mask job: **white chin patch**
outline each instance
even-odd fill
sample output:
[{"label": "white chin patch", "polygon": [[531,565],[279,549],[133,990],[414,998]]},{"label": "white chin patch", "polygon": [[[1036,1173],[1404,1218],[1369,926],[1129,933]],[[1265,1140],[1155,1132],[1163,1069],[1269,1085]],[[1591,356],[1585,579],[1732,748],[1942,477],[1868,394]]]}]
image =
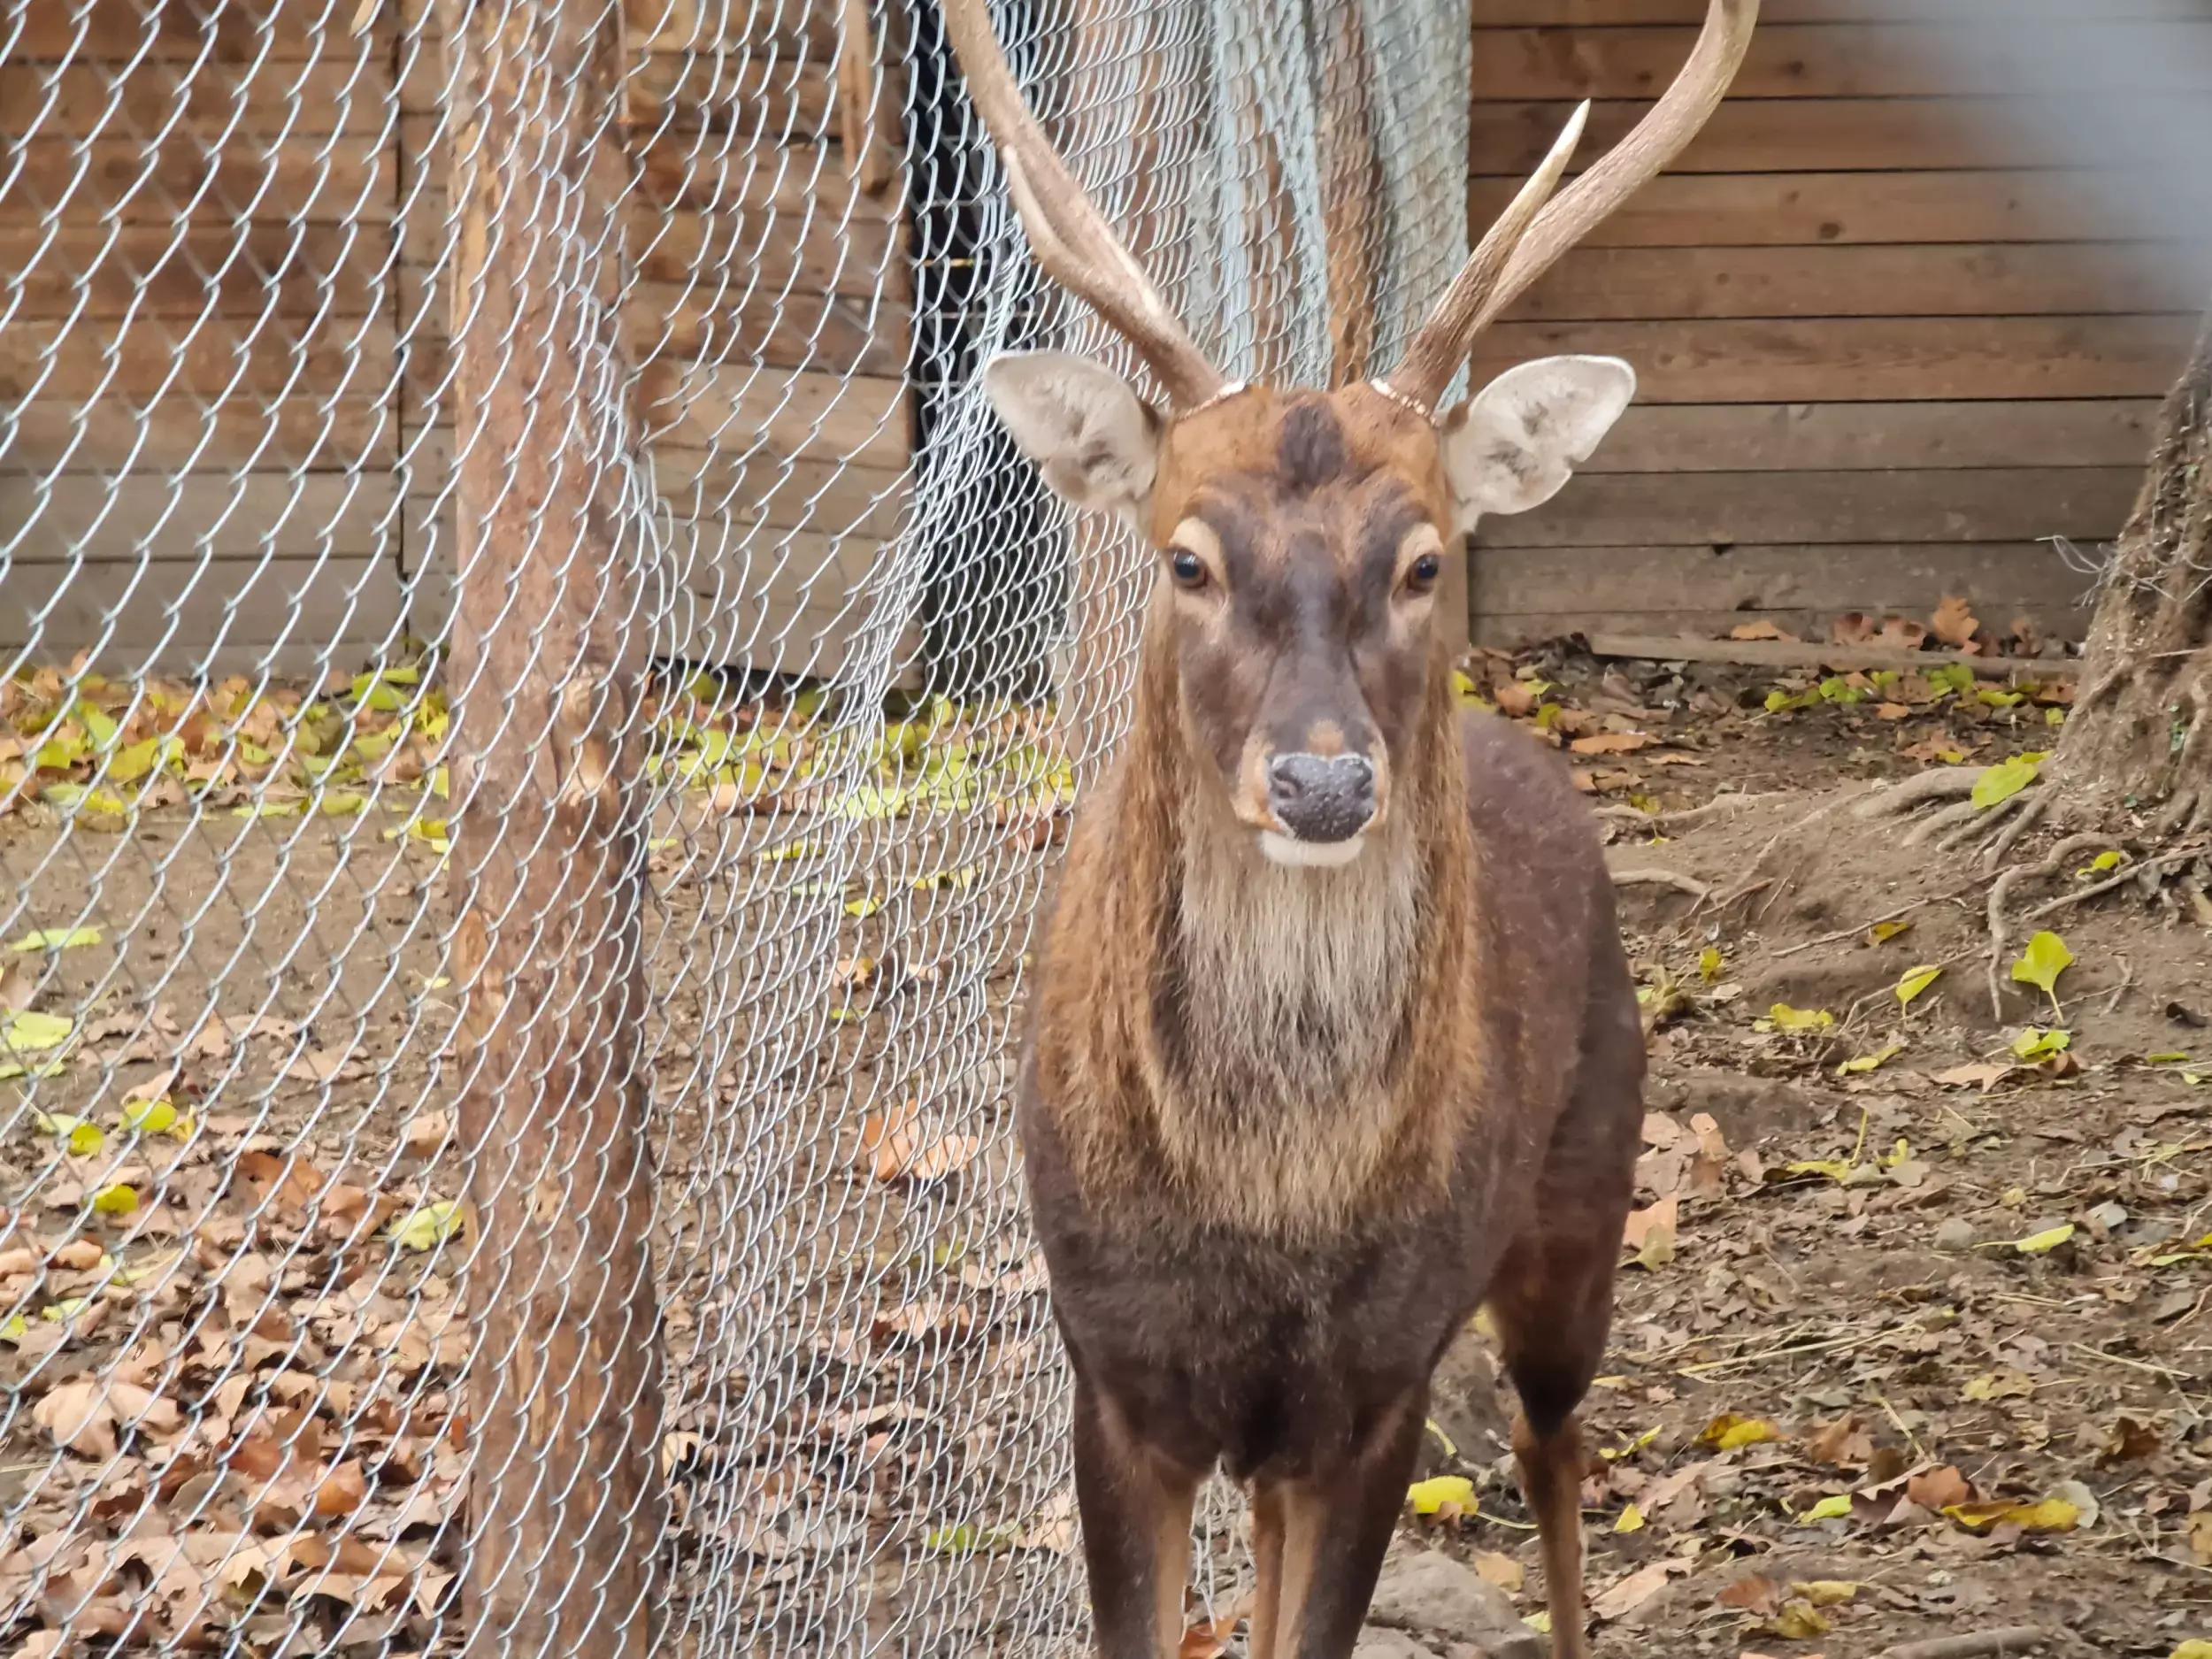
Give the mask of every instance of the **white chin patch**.
[{"label": "white chin patch", "polygon": [[1336,842],[1305,842],[1270,831],[1261,831],[1258,839],[1263,856],[1279,865],[1299,867],[1333,867],[1346,865],[1358,856],[1363,846],[1363,837],[1356,835]]}]

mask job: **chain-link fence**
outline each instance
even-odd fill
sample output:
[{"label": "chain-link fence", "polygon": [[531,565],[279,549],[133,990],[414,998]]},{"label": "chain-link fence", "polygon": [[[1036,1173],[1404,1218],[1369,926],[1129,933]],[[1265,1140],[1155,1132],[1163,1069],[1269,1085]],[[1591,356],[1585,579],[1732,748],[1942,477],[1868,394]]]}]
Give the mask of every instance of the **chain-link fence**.
[{"label": "chain-link fence", "polygon": [[[971,390],[975,365],[1009,343],[1120,349],[1035,277],[926,0],[0,0],[0,850],[11,895],[0,903],[0,1645],[11,1652],[961,1654],[1046,1652],[1083,1630],[1058,1355],[1021,1205],[1010,1118],[1020,969],[1067,810],[1116,734],[1149,580],[1134,548],[1051,508]],[[1464,251],[1467,18],[1411,0],[1036,0],[999,13],[1012,58],[1080,176],[1233,370],[1326,382],[1401,342]]]}]

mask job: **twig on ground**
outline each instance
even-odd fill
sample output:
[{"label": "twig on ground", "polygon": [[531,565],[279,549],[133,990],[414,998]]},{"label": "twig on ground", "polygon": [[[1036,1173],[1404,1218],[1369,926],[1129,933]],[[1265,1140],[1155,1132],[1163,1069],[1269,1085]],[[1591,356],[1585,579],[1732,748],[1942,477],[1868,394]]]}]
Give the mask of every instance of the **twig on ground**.
[{"label": "twig on ground", "polygon": [[1750,804],[1780,798],[1781,792],[1767,792],[1755,795],[1722,795],[1699,807],[1649,814],[1637,808],[1624,806],[1601,806],[1596,809],[1597,815],[1602,821],[1633,825],[1655,831],[1687,828],[1702,822],[1709,818]]},{"label": "twig on ground", "polygon": [[2050,1632],[2038,1626],[2018,1625],[1895,1645],[1886,1649],[1881,1659],[1974,1659],[2016,1653],[2051,1641]]},{"label": "twig on ground", "polygon": [[1897,918],[1942,898],[1953,896],[1947,894],[1930,895],[1918,899],[1854,926],[1843,929],[1771,952],[1771,957],[1779,958],[1824,945],[1838,942],[1867,932],[1875,926]]},{"label": "twig on ground", "polygon": [[2107,1014],[2111,1014],[2133,983],[2134,972],[2131,959],[2124,956],[2120,957],[2123,969],[2123,978],[2104,1004],[2103,1011]]},{"label": "twig on ground", "polygon": [[2208,849],[2200,845],[2192,847],[2128,865],[2119,873],[2078,891],[2063,895],[2026,913],[2023,920],[2032,921],[2072,905],[2083,902],[2135,879],[2145,873],[2206,856]]},{"label": "twig on ground", "polygon": [[1712,895],[1709,886],[1681,873],[1654,867],[1639,867],[1612,871],[1611,879],[1615,886],[1651,885],[1668,887],[1701,902]]}]

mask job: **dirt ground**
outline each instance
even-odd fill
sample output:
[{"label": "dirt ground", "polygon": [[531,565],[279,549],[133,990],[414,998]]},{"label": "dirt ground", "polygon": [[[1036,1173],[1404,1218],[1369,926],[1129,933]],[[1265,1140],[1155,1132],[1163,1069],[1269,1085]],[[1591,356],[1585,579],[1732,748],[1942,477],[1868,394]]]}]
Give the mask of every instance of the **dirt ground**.
[{"label": "dirt ground", "polygon": [[[1517,705],[1541,681],[1609,819],[1614,868],[1649,877],[1622,887],[1624,924],[1653,1027],[1646,1156],[1620,1283],[1613,1350],[1586,1411],[1594,1466],[1585,1493],[1598,1655],[1662,1659],[1711,1655],[1875,1655],[1895,1643],[2040,1626],[2048,1640],[2001,1651],[2167,1656],[2212,1635],[2212,909],[2200,899],[2207,861],[2182,859],[2090,900],[2068,901],[2135,864],[2121,833],[2011,892],[1992,1010],[1986,871],[1977,850],[1910,839],[1935,806],[1903,819],[1813,811],[1877,780],[2047,749],[2067,687],[1935,692],[1917,678],[1859,687],[1733,670],[1602,663],[1555,651],[1535,662],[1477,664],[1479,688]],[[1468,1475],[1478,1512],[1409,1529],[1466,1556],[1530,1610],[1540,1570],[1502,1454],[1504,1410],[1473,1341],[1448,1370],[1432,1469]],[[2009,972],[2044,929],[2072,955],[2049,995]],[[1654,834],[1643,813],[1757,796]],[[2055,837],[2027,835],[2000,866],[2038,865]]]},{"label": "dirt ground", "polygon": [[[2166,1657],[2212,1634],[2212,952],[2201,864],[2116,834],[2015,891],[1991,1009],[1985,871],[1976,849],[1909,840],[1920,821],[1814,811],[1874,782],[2034,755],[2054,740],[2070,682],[1832,680],[1599,661],[1558,650],[1471,661],[1468,690],[1567,749],[1606,820],[1652,1040],[1647,1143],[1610,1357],[1589,1406],[1586,1509],[1596,1652],[1611,1659],[1859,1659],[1901,1642],[2037,1625],[2045,1652]],[[65,839],[39,810],[0,819],[0,871],[27,895],[10,928],[99,926],[103,938],[38,951],[29,1009],[73,1021],[64,1063],[28,1050],[0,1088],[10,1210],[0,1248],[0,1640],[27,1654],[229,1640],[269,1654],[447,1652],[458,1641],[456,1525],[465,1463],[451,1070],[440,844],[420,795],[392,793],[362,816],[255,819],[172,809]],[[731,815],[709,796],[655,822],[649,1041],[664,1215],[656,1236],[678,1391],[664,1459],[678,1491],[683,1650],[833,1653],[919,1631],[910,1652],[1035,1653],[1078,1607],[1041,1279],[1022,1235],[1007,1119],[1014,979],[1052,838],[1038,817],[949,814],[941,834],[809,814]],[[1425,1517],[1408,1510],[1406,1540],[1468,1559],[1531,1617],[1543,1606],[1533,1542],[1502,1455],[1505,1409],[1472,1334],[1439,1386]],[[2009,975],[2039,929],[2072,956],[2047,993]],[[1198,1629],[1187,1659],[1238,1650],[1236,1631]],[[2028,835],[2006,867],[2044,860],[2053,838]],[[1742,797],[1686,824],[1652,816]]]}]

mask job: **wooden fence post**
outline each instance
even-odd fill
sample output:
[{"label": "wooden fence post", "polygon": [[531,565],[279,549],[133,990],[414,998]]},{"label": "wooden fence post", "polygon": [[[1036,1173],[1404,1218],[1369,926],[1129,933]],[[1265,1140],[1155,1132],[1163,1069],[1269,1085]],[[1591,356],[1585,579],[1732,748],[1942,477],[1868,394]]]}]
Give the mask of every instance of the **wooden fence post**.
[{"label": "wooden fence post", "polygon": [[446,0],[453,322],[457,612],[447,667],[455,701],[457,929],[453,975],[462,992],[460,1135],[469,1157],[469,1310],[476,1344],[468,1387],[472,1464],[465,1601],[470,1659],[642,1659],[656,1650],[665,1502],[657,1463],[662,1412],[659,1335],[649,1236],[654,1188],[641,1064],[642,847],[636,785],[643,658],[632,569],[616,539],[621,377],[615,298],[623,164],[612,124],[621,48],[602,0]]}]

